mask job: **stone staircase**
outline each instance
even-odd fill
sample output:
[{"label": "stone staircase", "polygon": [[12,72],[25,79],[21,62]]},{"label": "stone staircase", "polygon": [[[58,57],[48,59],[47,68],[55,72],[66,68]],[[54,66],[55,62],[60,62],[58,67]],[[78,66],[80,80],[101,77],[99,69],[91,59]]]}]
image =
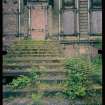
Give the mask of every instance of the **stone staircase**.
[{"label": "stone staircase", "polygon": [[80,24],[79,22],[80,32],[81,37],[83,35],[88,35],[88,0],[80,0],[79,5],[80,6],[79,9],[79,20]]},{"label": "stone staircase", "polygon": [[[64,71],[64,62],[65,58],[64,58],[62,50],[62,46],[60,45],[58,41],[43,41],[25,40],[20,40],[22,41],[18,41],[14,42],[8,50],[8,54],[3,57],[3,73],[4,79],[13,76],[17,76],[21,75],[25,73],[26,75],[29,74],[30,71],[29,70],[36,67],[37,71],[35,71],[40,73],[39,77],[37,81],[38,81],[37,88],[38,86],[38,91],[61,91],[66,88],[63,85],[63,80],[64,82],[67,78],[66,74],[67,74],[65,69]],[[5,88],[4,90],[6,91]]]}]

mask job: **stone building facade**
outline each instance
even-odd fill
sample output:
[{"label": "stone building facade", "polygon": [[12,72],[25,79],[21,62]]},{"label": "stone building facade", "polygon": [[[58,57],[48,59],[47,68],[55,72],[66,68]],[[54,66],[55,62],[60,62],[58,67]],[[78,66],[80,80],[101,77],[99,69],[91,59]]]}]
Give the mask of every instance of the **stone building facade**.
[{"label": "stone building facade", "polygon": [[[53,39],[54,40],[63,40],[74,39],[79,40],[76,38],[86,38],[87,41],[90,36],[102,36],[102,11],[101,0],[3,0],[2,5],[3,3],[3,38],[4,44],[9,43],[13,40],[18,38],[31,37],[32,39],[39,40]],[[70,44],[66,46],[65,47],[65,51],[66,55],[75,55],[77,54],[71,52],[76,52],[75,50],[77,49],[76,44]],[[88,46],[83,47],[82,45],[80,48],[80,52],[83,53],[88,51],[86,50],[84,51],[83,49],[87,49]]]}]

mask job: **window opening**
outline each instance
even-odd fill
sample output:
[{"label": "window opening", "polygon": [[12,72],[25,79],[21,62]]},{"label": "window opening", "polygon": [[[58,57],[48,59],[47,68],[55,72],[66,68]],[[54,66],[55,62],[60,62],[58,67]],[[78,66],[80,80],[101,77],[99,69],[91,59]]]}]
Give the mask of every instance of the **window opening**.
[{"label": "window opening", "polygon": [[69,7],[74,8],[75,4],[75,0],[63,0],[63,6],[65,7]]},{"label": "window opening", "polygon": [[102,7],[102,0],[91,0],[91,8],[94,9],[101,9]]}]

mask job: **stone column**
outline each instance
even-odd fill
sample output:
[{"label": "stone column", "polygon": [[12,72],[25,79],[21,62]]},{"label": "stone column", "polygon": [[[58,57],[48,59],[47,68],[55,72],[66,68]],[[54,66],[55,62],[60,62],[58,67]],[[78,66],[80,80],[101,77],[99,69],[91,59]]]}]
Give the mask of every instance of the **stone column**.
[{"label": "stone column", "polygon": [[52,22],[53,24],[52,19],[52,8],[53,7],[49,6],[48,11],[48,32],[49,36],[52,36]]}]

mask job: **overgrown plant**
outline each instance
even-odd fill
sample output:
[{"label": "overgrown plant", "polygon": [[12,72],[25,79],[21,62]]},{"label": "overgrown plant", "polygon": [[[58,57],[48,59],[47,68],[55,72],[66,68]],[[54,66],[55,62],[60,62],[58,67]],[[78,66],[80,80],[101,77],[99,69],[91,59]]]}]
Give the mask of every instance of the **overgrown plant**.
[{"label": "overgrown plant", "polygon": [[33,102],[32,101],[32,105],[43,105],[42,102],[43,94],[41,93],[33,93],[31,97]]},{"label": "overgrown plant", "polygon": [[36,71],[39,71],[35,68],[33,66],[31,70],[30,68],[30,74],[32,75],[28,76],[31,78],[31,82],[34,83],[35,83],[39,75],[40,74]]},{"label": "overgrown plant", "polygon": [[102,84],[102,57],[99,55],[98,55],[93,59],[91,61],[94,67],[94,70],[92,72],[93,76],[92,74],[92,79],[97,83]]},{"label": "overgrown plant", "polygon": [[98,38],[96,40],[97,44],[96,42],[94,45],[95,48],[99,48],[102,49],[102,40]]},{"label": "overgrown plant", "polygon": [[89,84],[89,80],[88,78],[90,74],[91,76],[90,72],[92,69],[92,67],[90,63],[86,60],[82,58],[72,58],[68,59],[65,63],[65,67],[68,71],[68,81],[67,79],[68,88],[66,92],[67,96],[68,96],[72,99],[79,97],[87,96],[86,95],[86,91],[88,88]]},{"label": "overgrown plant", "polygon": [[27,87],[27,86],[35,84],[38,77],[38,75],[35,68],[32,68],[30,71],[30,75],[26,76],[20,75],[22,76],[20,76],[15,79],[12,79],[14,80],[10,83],[10,87],[12,87],[14,89],[18,89]]},{"label": "overgrown plant", "polygon": [[24,76],[23,75],[19,76],[17,79],[13,79],[13,80],[10,84],[10,85],[13,89],[17,89],[18,87],[18,89],[23,88],[29,85],[31,81],[31,80],[28,76]]}]

